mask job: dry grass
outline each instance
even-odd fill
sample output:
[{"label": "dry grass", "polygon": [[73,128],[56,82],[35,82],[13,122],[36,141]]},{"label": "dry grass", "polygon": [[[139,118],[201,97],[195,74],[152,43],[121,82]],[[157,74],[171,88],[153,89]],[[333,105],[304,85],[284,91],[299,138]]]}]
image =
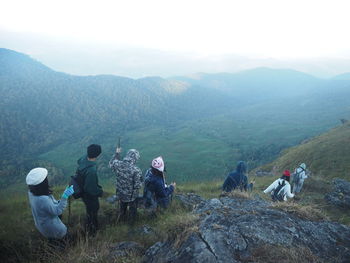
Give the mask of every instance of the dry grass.
[{"label": "dry grass", "polygon": [[311,252],[313,251],[306,247],[291,247],[289,248],[280,246],[270,245],[267,244],[262,246],[252,249],[252,254],[251,258],[241,261],[244,262],[271,263],[277,263],[275,262],[284,263],[323,263],[325,262]]},{"label": "dry grass", "polygon": [[[169,209],[159,212],[156,217],[150,218],[145,215],[141,209],[139,212],[139,219],[136,225],[130,226],[125,223],[110,224],[103,218],[112,212],[102,206],[100,215],[101,221],[106,221],[107,225],[103,229],[99,231],[96,237],[88,239],[83,238],[79,238],[78,242],[73,246],[65,251],[64,255],[53,255],[56,260],[51,262],[55,263],[68,262],[75,262],[79,263],[88,262],[102,262],[117,263],[121,262],[126,263],[135,263],[141,261],[141,257],[131,252],[127,256],[117,258],[110,256],[110,248],[112,244],[123,241],[133,241],[138,243],[146,249],[158,241],[162,241],[168,239],[175,239],[182,234],[195,225],[195,223],[198,219],[197,215],[191,214],[179,207],[179,205],[174,201]],[[154,234],[146,235],[134,231],[139,227],[144,225],[148,225],[154,230]]]},{"label": "dry grass", "polygon": [[109,249],[111,242],[110,240],[100,241],[93,239],[86,239],[82,238],[75,245],[64,251],[60,251],[49,249],[45,252],[50,260],[44,262],[60,263],[63,262],[69,263],[71,262],[78,263],[84,263],[107,262],[113,262],[109,256],[110,251]]},{"label": "dry grass", "polygon": [[290,213],[299,217],[303,219],[311,220],[312,221],[316,221],[329,220],[329,219],[325,214],[325,213],[318,209],[310,205],[301,205],[296,203],[288,202],[275,202],[277,203],[273,203],[270,207],[272,208],[281,210]]}]

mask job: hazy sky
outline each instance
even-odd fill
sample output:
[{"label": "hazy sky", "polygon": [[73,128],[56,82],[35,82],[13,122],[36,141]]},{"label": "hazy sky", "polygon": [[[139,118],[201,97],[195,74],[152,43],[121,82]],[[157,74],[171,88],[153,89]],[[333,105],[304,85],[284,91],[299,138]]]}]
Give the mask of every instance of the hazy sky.
[{"label": "hazy sky", "polygon": [[[26,52],[42,61],[50,64],[57,69],[64,71],[71,64],[73,69],[85,66],[67,62],[65,67],[62,56],[76,56],[76,60],[89,54],[96,58],[101,54],[107,59],[111,53],[113,58],[120,57],[115,52],[129,50],[153,50],[146,56],[142,54],[136,62],[146,67],[148,58],[151,65],[152,55],[155,51],[162,53],[161,63],[172,62],[177,55],[183,59],[196,60],[200,66],[206,58],[210,58],[207,62],[233,56],[242,56],[249,59],[260,60],[310,60],[325,59],[340,60],[348,66],[347,62],[350,58],[350,36],[349,32],[350,20],[350,0],[331,0],[327,1],[317,0],[211,0],[173,0],[129,0],[125,1],[109,0],[90,1],[86,0],[0,0],[0,46]],[[127,60],[124,54],[119,64],[106,62],[107,73],[120,73],[124,66],[120,63],[129,63],[124,68],[128,69],[135,59],[131,51]],[[107,68],[109,64],[121,69],[114,71]],[[57,46],[64,47],[64,51],[57,52]],[[85,70],[87,74],[94,74],[94,70]],[[70,73],[85,73],[78,70]],[[173,60],[166,60],[171,56]],[[91,58],[90,63],[94,66]],[[200,70],[191,69],[195,72]]]}]

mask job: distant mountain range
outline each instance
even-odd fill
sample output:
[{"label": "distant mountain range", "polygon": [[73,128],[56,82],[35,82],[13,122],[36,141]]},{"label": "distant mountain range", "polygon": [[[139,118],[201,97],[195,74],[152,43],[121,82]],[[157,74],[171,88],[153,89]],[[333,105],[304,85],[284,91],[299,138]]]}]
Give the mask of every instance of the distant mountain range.
[{"label": "distant mountain range", "polygon": [[[75,76],[54,71],[26,55],[7,49],[0,49],[0,91],[2,95],[0,102],[0,143],[2,150],[0,154],[1,164],[0,176],[14,173],[22,173],[32,165],[31,161],[65,143],[76,142],[94,142],[120,134],[126,137],[131,131],[159,129],[164,129],[176,139],[176,130],[187,129],[188,134],[193,134],[208,141],[218,140],[229,149],[237,148],[240,153],[235,157],[253,156],[247,152],[260,150],[261,163],[268,160],[282,148],[287,147],[336,125],[339,118],[347,118],[350,114],[348,99],[350,95],[350,81],[342,77],[326,80],[293,70],[279,70],[264,68],[244,71],[234,74],[223,73],[217,74],[199,74],[189,77],[177,77],[166,79],[155,77],[133,79],[109,75],[87,76]],[[261,158],[264,146],[271,145],[274,140],[276,146],[274,151]],[[200,155],[185,156],[194,163],[203,162]],[[164,143],[169,142],[163,132],[157,132],[149,137],[157,135],[163,138]],[[217,166],[204,171],[209,176]],[[183,152],[192,143],[185,141],[184,145]],[[171,153],[171,146],[163,151]],[[187,167],[186,173],[195,168]],[[25,167],[20,165],[28,163]]]}]

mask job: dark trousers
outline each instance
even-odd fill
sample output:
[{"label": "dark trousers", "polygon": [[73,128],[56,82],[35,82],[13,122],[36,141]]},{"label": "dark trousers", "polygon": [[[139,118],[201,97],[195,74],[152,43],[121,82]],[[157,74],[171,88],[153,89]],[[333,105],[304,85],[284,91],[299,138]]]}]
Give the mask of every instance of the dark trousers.
[{"label": "dark trousers", "polygon": [[[137,199],[131,202],[124,202],[120,201],[120,219],[123,221],[127,221],[131,223],[131,224],[135,222],[137,215]],[[129,214],[127,210],[127,209],[129,205]]]},{"label": "dark trousers", "polygon": [[90,196],[86,195],[82,198],[86,208],[86,223],[85,228],[87,233],[90,234],[95,235],[96,232],[98,228],[98,215],[99,205],[99,201],[97,196]]}]

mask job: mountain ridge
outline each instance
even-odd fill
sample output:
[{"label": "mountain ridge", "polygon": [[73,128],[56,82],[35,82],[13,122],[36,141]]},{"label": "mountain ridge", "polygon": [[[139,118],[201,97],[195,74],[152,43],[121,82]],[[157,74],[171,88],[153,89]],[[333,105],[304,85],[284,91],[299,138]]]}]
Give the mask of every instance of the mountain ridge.
[{"label": "mountain ridge", "polygon": [[[70,148],[78,145],[98,142],[105,143],[109,152],[116,135],[124,137],[126,142],[133,148],[139,145],[141,151],[146,152],[144,165],[155,153],[173,157],[174,173],[182,178],[191,178],[200,170],[207,177],[212,175],[219,176],[226,173],[238,158],[255,158],[254,163],[260,163],[269,160],[282,149],[334,126],[337,119],[346,117],[350,114],[346,99],[350,93],[350,82],[331,82],[318,79],[314,82],[292,82],[290,76],[284,80],[276,73],[278,82],[266,75],[261,78],[250,75],[241,78],[242,82],[235,82],[237,75],[230,75],[229,79],[217,79],[210,75],[208,81],[192,83],[182,80],[153,77],[134,79],[110,75],[76,76],[54,71],[25,55],[2,49],[0,54],[9,53],[24,60],[24,67],[16,60],[11,61],[0,56],[0,92],[4,95],[0,103],[0,127],[2,151],[0,155],[2,162],[0,174],[18,174],[23,175],[28,168],[37,163],[39,156],[50,156],[49,161],[61,168],[65,167],[64,155],[76,157],[72,153],[76,150],[69,149],[61,150],[63,146]],[[184,158],[191,164],[206,164],[206,168],[193,170],[189,167],[175,165]],[[208,155],[207,147],[213,148],[213,141],[218,145],[216,152],[227,155],[219,158],[219,154]],[[157,141],[158,148],[148,142]],[[155,148],[152,151],[141,146]],[[177,140],[185,140],[180,145]],[[207,158],[202,161],[201,154]],[[210,155],[214,158],[212,166]],[[267,72],[276,72],[272,68]]]}]

